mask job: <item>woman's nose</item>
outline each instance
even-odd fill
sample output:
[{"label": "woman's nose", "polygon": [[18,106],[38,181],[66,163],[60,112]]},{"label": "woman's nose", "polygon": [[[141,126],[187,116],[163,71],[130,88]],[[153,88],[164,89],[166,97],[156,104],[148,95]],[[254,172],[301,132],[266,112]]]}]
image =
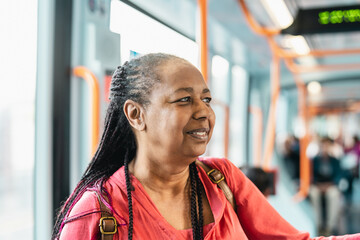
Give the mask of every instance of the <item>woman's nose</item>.
[{"label": "woman's nose", "polygon": [[212,112],[212,110],[208,103],[203,102],[202,100],[199,100],[194,102],[194,109],[193,118],[196,119],[208,119],[210,116]]}]

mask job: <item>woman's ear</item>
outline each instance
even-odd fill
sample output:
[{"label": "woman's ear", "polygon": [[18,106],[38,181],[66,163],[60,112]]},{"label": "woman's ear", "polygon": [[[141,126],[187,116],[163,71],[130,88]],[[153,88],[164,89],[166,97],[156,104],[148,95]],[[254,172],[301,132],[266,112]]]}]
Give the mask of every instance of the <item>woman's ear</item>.
[{"label": "woman's ear", "polygon": [[141,105],[136,102],[135,102],[132,100],[126,100],[126,102],[124,104],[124,108],[123,108],[125,115],[127,118],[131,126],[135,129],[142,131],[145,129],[144,117],[144,110]]}]

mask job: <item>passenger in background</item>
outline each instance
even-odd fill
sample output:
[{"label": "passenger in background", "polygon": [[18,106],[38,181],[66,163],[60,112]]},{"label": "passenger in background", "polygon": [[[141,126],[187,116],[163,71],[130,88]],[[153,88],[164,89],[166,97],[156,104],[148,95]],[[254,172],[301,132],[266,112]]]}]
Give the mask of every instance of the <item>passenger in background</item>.
[{"label": "passenger in background", "polygon": [[284,144],[284,158],[286,169],[287,169],[292,180],[294,180],[297,185],[299,184],[300,170],[300,152],[299,139],[292,135],[290,135],[286,140]]},{"label": "passenger in background", "polygon": [[245,166],[241,167],[240,168],[240,169],[255,185],[264,195],[266,197],[268,197],[270,195],[271,191],[271,184],[270,175],[261,168],[260,167],[256,167]]},{"label": "passenger in background", "polygon": [[314,158],[312,163],[313,167],[313,180],[309,192],[310,198],[315,210],[315,216],[319,234],[326,235],[336,234],[338,230],[337,227],[337,223],[339,215],[341,203],[341,193],[339,190],[337,185],[341,177],[342,173],[339,160],[330,155],[332,144],[332,140],[326,137],[321,140],[319,154]]},{"label": "passenger in background", "polygon": [[359,173],[360,151],[360,143],[359,138],[355,135],[352,139],[352,143],[350,147],[344,147],[345,153],[341,161],[341,166],[344,172],[344,178],[346,182],[345,186],[347,186],[343,190],[344,193],[348,204],[350,205],[352,203],[353,187],[353,183],[354,179],[359,178]]},{"label": "passenger in background", "polygon": [[342,139],[340,137],[334,140],[330,139],[331,143],[331,145],[329,151],[329,155],[330,155],[335,158],[339,160],[343,157],[344,153],[344,148],[342,143]]}]

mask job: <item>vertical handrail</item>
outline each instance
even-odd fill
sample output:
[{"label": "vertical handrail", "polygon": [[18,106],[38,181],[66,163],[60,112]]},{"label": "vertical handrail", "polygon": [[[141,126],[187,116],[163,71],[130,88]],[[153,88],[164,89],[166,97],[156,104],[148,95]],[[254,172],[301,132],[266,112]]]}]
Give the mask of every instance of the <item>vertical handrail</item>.
[{"label": "vertical handrail", "polygon": [[[207,84],[208,82],[208,53],[207,30],[207,0],[198,0],[199,9],[200,15],[200,59],[201,71],[204,79]],[[224,107],[225,112],[224,135],[224,152],[225,158],[228,158],[229,140],[229,128],[230,110],[229,106],[225,104],[217,102],[219,104],[223,107]]]},{"label": "vertical handrail", "polygon": [[208,83],[208,60],[207,31],[207,0],[198,0],[198,2],[200,13],[200,59],[201,71],[203,76],[206,83]]},{"label": "vertical handrail", "polygon": [[310,184],[310,161],[306,154],[306,150],[308,146],[310,138],[308,128],[308,114],[306,100],[306,86],[298,74],[293,73],[294,79],[297,87],[298,93],[298,109],[299,107],[298,117],[300,118],[304,128],[304,135],[301,137],[299,142],[300,146],[300,179],[301,179],[298,192],[295,196],[295,200],[300,201],[307,197]]},{"label": "vertical handrail", "polygon": [[92,156],[94,155],[97,149],[99,141],[99,129],[100,107],[100,90],[98,81],[96,77],[90,70],[83,66],[78,66],[73,68],[73,72],[74,76],[83,78],[88,84],[90,88],[91,94],[91,107],[92,111],[91,116],[91,152]]},{"label": "vertical handrail", "polygon": [[268,171],[271,167],[271,161],[273,153],[275,143],[276,121],[276,111],[277,103],[280,92],[280,60],[278,56],[274,54],[272,62],[271,83],[271,99],[266,131],[265,140],[264,152],[263,161],[263,168]]}]

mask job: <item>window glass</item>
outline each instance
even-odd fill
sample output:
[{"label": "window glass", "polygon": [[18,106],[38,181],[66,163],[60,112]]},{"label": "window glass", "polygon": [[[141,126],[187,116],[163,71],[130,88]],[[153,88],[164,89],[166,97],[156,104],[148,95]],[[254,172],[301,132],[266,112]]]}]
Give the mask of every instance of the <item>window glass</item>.
[{"label": "window glass", "polygon": [[215,126],[213,130],[212,137],[208,145],[206,153],[207,156],[218,157],[225,157],[224,138],[224,134],[225,126],[224,128],[225,118],[225,108],[219,104],[215,102],[211,104],[213,110],[214,110],[216,117],[216,122]]},{"label": "window glass", "polygon": [[230,107],[230,136],[229,157],[234,164],[239,165],[245,164],[245,154],[246,128],[245,130],[247,109],[248,79],[247,72],[239,66],[234,65],[231,70],[232,78],[232,97]]},{"label": "window glass", "polygon": [[210,83],[211,87],[212,97],[218,101],[228,104],[228,98],[229,94],[228,90],[229,84],[229,62],[224,58],[220,56],[216,55],[214,55],[212,59],[211,68],[211,81]]},{"label": "window glass", "polygon": [[34,110],[36,71],[36,63],[37,21],[37,0],[21,0],[19,1],[3,1],[0,10],[0,28],[2,32],[2,37],[0,41],[0,63],[2,67],[0,69],[0,147],[0,239],[32,239],[33,233],[33,178],[34,156]]},{"label": "window glass", "polygon": [[152,52],[161,52],[173,54],[187,60],[197,67],[199,65],[198,56],[198,47],[196,43],[148,16],[120,1],[111,1],[110,30],[120,34],[121,42],[120,40],[121,52],[121,62],[128,61],[130,58],[139,54],[144,54]]},{"label": "window glass", "polygon": [[211,79],[210,84],[211,92],[213,100],[212,103],[212,107],[215,113],[216,117],[216,123],[213,132],[212,138],[208,145],[206,155],[210,155],[214,157],[225,157],[225,128],[226,108],[227,106],[229,93],[228,90],[229,82],[228,84],[229,76],[229,62],[224,58],[215,54],[212,58],[211,67]]}]

